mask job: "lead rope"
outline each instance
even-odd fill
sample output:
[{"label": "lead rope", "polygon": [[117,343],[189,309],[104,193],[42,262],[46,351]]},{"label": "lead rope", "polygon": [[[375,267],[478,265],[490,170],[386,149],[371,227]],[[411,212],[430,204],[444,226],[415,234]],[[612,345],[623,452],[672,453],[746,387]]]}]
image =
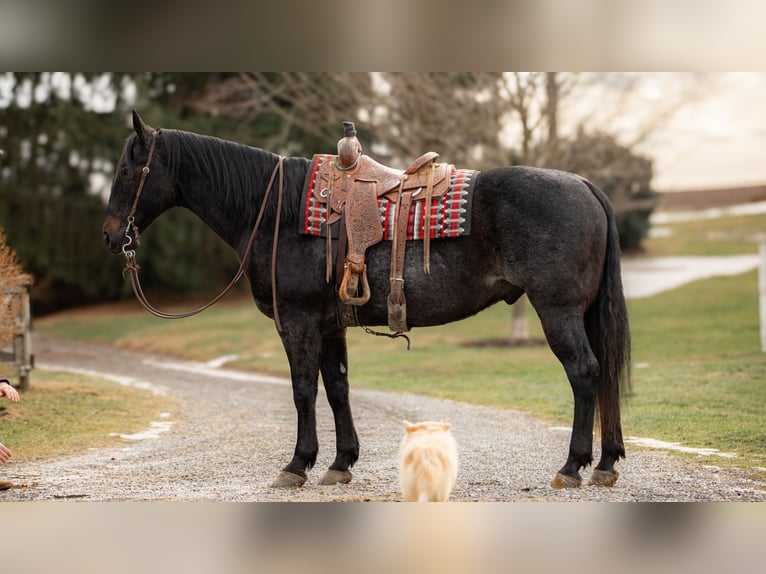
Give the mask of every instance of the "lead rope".
[{"label": "lead rope", "polygon": [[130,278],[132,288],[137,299],[148,312],[157,317],[167,319],[177,319],[189,317],[200,313],[215,304],[228,293],[245,273],[245,268],[248,263],[257,232],[260,226],[271,191],[278,171],[280,175],[279,181],[277,213],[275,223],[274,242],[272,250],[272,299],[274,311],[274,318],[278,331],[281,332],[281,325],[278,314],[276,290],[276,258],[278,233],[283,191],[283,165],[284,157],[280,156],[268,183],[260,209],[237,273],[228,285],[211,301],[199,308],[192,311],[176,314],[167,313],[159,310],[151,305],[142,290],[138,275],[138,267],[135,250],[127,249],[132,242],[132,238],[128,235],[130,228],[134,226],[134,215],[145,180],[148,174],[154,148],[156,136],[151,146],[146,166],[144,167],[136,198],[129,216],[126,231],[126,241],[122,248],[126,261],[123,276],[127,273]]}]

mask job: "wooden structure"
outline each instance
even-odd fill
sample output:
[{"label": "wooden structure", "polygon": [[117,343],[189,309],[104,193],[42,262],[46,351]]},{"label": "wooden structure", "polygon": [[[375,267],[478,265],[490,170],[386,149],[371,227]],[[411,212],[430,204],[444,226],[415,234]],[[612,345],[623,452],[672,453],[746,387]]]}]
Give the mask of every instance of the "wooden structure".
[{"label": "wooden structure", "polygon": [[760,260],[759,271],[759,302],[760,324],[760,330],[761,346],[762,352],[766,352],[766,238],[761,240],[759,247]]},{"label": "wooden structure", "polygon": [[31,342],[31,315],[29,289],[32,281],[30,276],[24,275],[15,286],[2,293],[2,304],[13,310],[8,329],[12,331],[12,342],[0,350],[0,375],[12,381],[18,379],[18,387],[22,390],[28,390],[30,385],[29,373],[34,368],[34,361]]}]

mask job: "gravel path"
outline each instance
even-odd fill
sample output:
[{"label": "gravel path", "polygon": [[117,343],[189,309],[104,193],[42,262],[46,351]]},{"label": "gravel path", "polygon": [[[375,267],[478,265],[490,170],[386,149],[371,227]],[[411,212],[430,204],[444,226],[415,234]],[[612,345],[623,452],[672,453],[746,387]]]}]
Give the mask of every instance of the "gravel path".
[{"label": "gravel path", "polygon": [[481,407],[417,396],[352,390],[352,403],[362,454],[353,470],[354,480],[348,485],[322,487],[315,484],[333,458],[335,440],[330,409],[320,389],[317,411],[320,451],[318,461],[305,486],[298,489],[274,489],[269,486],[281,467],[288,462],[294,446],[295,413],[288,381],[124,351],[104,346],[51,339],[38,334],[34,343],[37,363],[41,368],[75,370],[109,376],[125,384],[146,385],[177,398],[179,407],[151,428],[147,439],[129,440],[118,446],[45,461],[13,461],[1,468],[3,477],[27,486],[0,493],[0,500],[49,500],[56,499],[100,501],[143,500],[293,501],[399,501],[396,453],[401,434],[401,420],[449,420],[460,446],[461,465],[453,500],[466,501],[766,501],[766,483],[752,481],[742,472],[714,468],[715,459],[701,459],[701,463],[686,462],[663,452],[628,449],[628,459],[619,463],[620,479],[614,488],[585,487],[561,492],[547,486],[566,457],[570,431],[550,427],[519,412]]}]

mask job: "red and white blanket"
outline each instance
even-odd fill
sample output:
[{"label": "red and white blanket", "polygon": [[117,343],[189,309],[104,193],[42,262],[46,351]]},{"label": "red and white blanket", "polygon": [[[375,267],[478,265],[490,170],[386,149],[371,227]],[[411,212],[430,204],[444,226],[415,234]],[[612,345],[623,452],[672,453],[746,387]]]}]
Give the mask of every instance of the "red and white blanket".
[{"label": "red and white blanket", "polygon": [[[470,222],[473,188],[479,172],[475,170],[453,169],[451,175],[450,188],[444,195],[431,201],[431,224],[430,235],[431,239],[444,238],[453,238],[470,234]],[[307,235],[326,236],[327,205],[317,200],[314,191],[318,167],[325,161],[334,161],[335,155],[319,154],[314,156],[304,186],[300,232]],[[420,240],[424,239],[426,210],[425,201],[416,201],[411,204],[407,236],[408,240]],[[384,240],[393,240],[394,226],[396,214],[396,203],[388,200],[384,196],[377,199],[382,224],[384,231]],[[333,225],[333,235],[337,235],[337,225]]]}]

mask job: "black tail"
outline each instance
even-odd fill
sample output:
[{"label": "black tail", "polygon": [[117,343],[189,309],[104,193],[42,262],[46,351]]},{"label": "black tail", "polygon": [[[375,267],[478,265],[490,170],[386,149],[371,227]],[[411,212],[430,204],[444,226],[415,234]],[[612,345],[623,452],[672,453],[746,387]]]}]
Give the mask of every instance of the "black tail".
[{"label": "black tail", "polygon": [[605,262],[601,281],[597,297],[586,313],[585,321],[588,338],[600,366],[600,373],[597,395],[602,434],[602,447],[608,444],[616,449],[616,455],[625,457],[620,416],[620,397],[630,390],[630,331],[626,304],[623,291],[621,272],[619,239],[614,212],[606,195],[589,181],[583,180],[602,205],[608,219],[608,231]]}]

